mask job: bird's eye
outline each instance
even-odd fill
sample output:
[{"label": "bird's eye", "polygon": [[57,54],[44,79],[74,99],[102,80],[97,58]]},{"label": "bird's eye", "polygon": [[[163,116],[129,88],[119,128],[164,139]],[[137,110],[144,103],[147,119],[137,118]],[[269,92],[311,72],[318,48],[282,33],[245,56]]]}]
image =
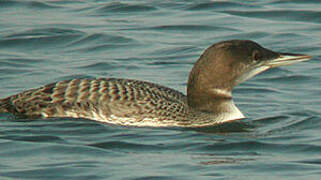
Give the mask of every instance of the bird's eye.
[{"label": "bird's eye", "polygon": [[255,50],[252,54],[252,59],[255,61],[259,61],[261,56],[259,52],[260,51]]}]

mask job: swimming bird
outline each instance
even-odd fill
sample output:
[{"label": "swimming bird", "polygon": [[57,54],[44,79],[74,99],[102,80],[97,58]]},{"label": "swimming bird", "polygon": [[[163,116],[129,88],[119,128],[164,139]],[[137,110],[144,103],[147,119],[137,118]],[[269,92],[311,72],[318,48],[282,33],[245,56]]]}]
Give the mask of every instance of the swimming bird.
[{"label": "swimming bird", "polygon": [[135,80],[110,78],[88,79],[75,79],[62,81],[49,84],[39,88],[25,91],[0,100],[0,112],[5,113],[12,113],[18,116],[37,118],[63,117],[84,118],[109,123],[121,125],[165,127],[171,126],[188,127],[200,127],[209,126],[245,118],[241,111],[236,106],[232,98],[232,91],[235,86],[264,71],[275,67],[292,64],[310,59],[309,55],[275,52],[261,46],[257,43],[249,40],[228,40],[214,44],[205,50],[193,67],[188,78],[187,91],[187,95],[173,89],[149,82]]}]

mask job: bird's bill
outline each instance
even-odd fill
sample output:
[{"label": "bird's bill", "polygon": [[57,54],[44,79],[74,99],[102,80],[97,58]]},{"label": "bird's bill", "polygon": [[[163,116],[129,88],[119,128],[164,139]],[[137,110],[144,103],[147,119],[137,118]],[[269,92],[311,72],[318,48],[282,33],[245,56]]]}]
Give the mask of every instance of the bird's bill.
[{"label": "bird's bill", "polygon": [[265,65],[269,66],[271,68],[281,66],[289,65],[304,61],[306,61],[312,58],[311,56],[302,54],[298,54],[284,53],[279,53],[280,55],[279,57],[268,61],[267,62]]}]

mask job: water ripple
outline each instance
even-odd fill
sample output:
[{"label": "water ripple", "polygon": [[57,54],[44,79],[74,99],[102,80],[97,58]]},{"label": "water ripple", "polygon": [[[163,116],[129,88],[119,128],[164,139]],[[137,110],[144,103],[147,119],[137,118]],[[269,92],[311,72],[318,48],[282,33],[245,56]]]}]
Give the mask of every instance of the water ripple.
[{"label": "water ripple", "polygon": [[112,63],[102,62],[97,62],[99,63],[94,63],[87,65],[79,66],[76,68],[86,69],[91,70],[89,69],[99,70],[99,69],[107,71],[108,70],[110,70],[118,67],[116,66]]},{"label": "water ripple", "polygon": [[33,29],[8,35],[4,37],[5,39],[8,38],[12,39],[13,38],[20,38],[25,37],[23,38],[30,37],[36,37],[51,36],[68,35],[83,35],[84,33],[80,31],[71,29],[52,28],[51,28],[42,28],[38,29]]},{"label": "water ripple", "polygon": [[198,31],[214,31],[212,30],[219,31],[235,31],[237,30],[232,28],[218,27],[206,25],[161,25],[163,26],[159,26],[148,28],[149,29],[164,31],[164,30],[169,31],[193,31],[197,30]]},{"label": "water ripple", "polygon": [[12,67],[32,67],[36,64],[43,62],[43,60],[41,59],[22,58],[0,58],[0,66],[3,67],[7,67],[5,68]]},{"label": "water ripple", "polygon": [[69,29],[49,28],[45,28],[43,29],[36,29],[28,30],[23,32],[15,33],[8,35],[4,37],[0,41],[0,49],[6,49],[11,48],[15,49],[19,48],[24,51],[32,49],[42,49],[50,47],[55,47],[55,48],[59,47],[58,45],[62,46],[67,45],[70,41],[81,38],[84,34],[80,31]]},{"label": "water ripple", "polygon": [[65,142],[62,138],[55,136],[41,135],[43,136],[36,135],[38,136],[27,136],[23,135],[25,136],[3,136],[0,138],[5,139],[9,139],[14,141],[18,141],[33,142],[56,142],[63,143]]},{"label": "water ripple", "polygon": [[212,152],[214,151],[218,151],[218,152],[223,150],[224,154],[226,152],[243,151],[247,151],[248,153],[260,151],[261,152],[277,152],[298,153],[305,151],[306,152],[312,153],[316,153],[320,152],[321,148],[320,146],[305,144],[287,144],[267,143],[255,141],[246,141],[244,142],[239,142],[223,143],[210,145],[206,145],[201,149]]},{"label": "water ripple", "polygon": [[305,75],[289,75],[287,76],[282,76],[274,77],[262,78],[262,80],[272,82],[272,81],[276,82],[280,82],[288,84],[293,84],[293,82],[299,82],[310,81],[314,79],[313,77]]},{"label": "water ripple", "polygon": [[102,44],[100,45],[93,45],[88,47],[84,47],[73,49],[72,52],[79,51],[77,52],[93,53],[97,53],[102,51],[104,52],[108,50],[113,50],[120,49],[120,50],[125,48],[127,47],[131,47],[135,45],[128,44],[124,45],[125,44]]},{"label": "water ripple", "polygon": [[320,165],[321,165],[321,159],[310,159],[312,160],[308,160],[296,161],[294,162],[305,164]]},{"label": "water ripple", "polygon": [[231,10],[221,11],[225,13],[232,15],[241,16],[251,18],[258,18],[274,20],[281,21],[297,21],[308,22],[312,23],[313,22],[319,24],[321,23],[321,18],[320,20],[321,12],[319,11],[311,11],[299,10],[301,11],[293,10],[279,10],[259,11],[245,11]]},{"label": "water ripple", "polygon": [[124,36],[114,36],[106,34],[98,33],[94,33],[96,34],[92,34],[85,37],[76,41],[74,41],[68,46],[70,46],[89,45],[103,43],[118,43],[116,44],[124,43],[135,42],[135,40],[131,38],[128,38]]},{"label": "water ripple", "polygon": [[320,4],[321,2],[318,0],[308,0],[310,1],[302,0],[273,0],[273,4],[294,4],[298,3],[305,4],[311,4],[315,5],[316,4]]},{"label": "water ripple", "polygon": [[48,9],[59,8],[59,6],[44,2],[36,1],[23,1],[7,0],[3,0],[5,1],[0,1],[0,7],[1,9],[8,8],[16,8],[20,6],[20,7],[29,8],[37,10],[46,10]]},{"label": "water ripple", "polygon": [[97,13],[101,15],[104,14],[108,15],[106,14],[121,13],[127,13],[140,12],[153,11],[158,9],[156,7],[138,4],[120,3],[109,3],[105,5],[104,6],[97,9],[96,10]]},{"label": "water ripple", "polygon": [[159,146],[143,144],[131,143],[124,142],[118,141],[108,141],[110,142],[106,142],[90,144],[87,146],[90,146],[105,149],[113,149],[129,151],[130,150],[137,150],[141,149],[143,151],[160,150],[160,148]]},{"label": "water ripple", "polygon": [[137,43],[135,39],[130,38],[123,36],[114,36],[106,34],[98,33],[94,33],[96,34],[91,34],[78,39],[72,41],[67,45],[66,46],[71,49],[69,52],[73,52],[77,51],[88,52],[92,53],[98,51],[103,51],[108,49],[125,48],[128,46],[136,45],[137,47]]},{"label": "water ripple", "polygon": [[211,2],[201,3],[194,5],[192,5],[186,9],[189,10],[195,10],[193,11],[200,10],[213,10],[229,8],[250,8],[255,7],[257,6],[247,3],[230,2],[228,1],[215,1]]},{"label": "water ripple", "polygon": [[306,129],[312,129],[316,126],[321,125],[320,120],[319,118],[315,117],[307,117],[309,118],[298,119],[297,117],[297,120],[288,122],[285,124],[276,128],[270,131],[283,131],[281,132],[287,131],[291,131],[295,130],[296,131],[300,131]]}]

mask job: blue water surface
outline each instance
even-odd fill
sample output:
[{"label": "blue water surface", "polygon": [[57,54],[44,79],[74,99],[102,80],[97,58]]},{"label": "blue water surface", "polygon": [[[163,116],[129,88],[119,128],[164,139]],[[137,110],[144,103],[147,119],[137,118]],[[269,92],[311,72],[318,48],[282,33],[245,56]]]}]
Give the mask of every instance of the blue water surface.
[{"label": "blue water surface", "polygon": [[205,0],[199,1],[171,1],[143,0],[139,1],[67,0],[1,0],[0,5],[0,94],[1,98],[32,88],[38,87],[51,82],[74,78],[116,77],[136,79],[154,82],[185,92],[188,75],[194,63],[205,48],[218,41],[232,39],[251,39],[266,47],[276,51],[309,54],[313,56],[312,60],[291,66],[272,69],[236,87],[234,97],[236,103],[248,118],[238,122],[203,129],[121,127],[82,119],[56,118],[46,120],[26,119],[17,119],[9,114],[0,114],[0,179],[84,179],[165,180],[249,179],[321,179],[321,173],[321,41],[321,0],[275,0],[253,1],[232,0],[228,1]]}]

